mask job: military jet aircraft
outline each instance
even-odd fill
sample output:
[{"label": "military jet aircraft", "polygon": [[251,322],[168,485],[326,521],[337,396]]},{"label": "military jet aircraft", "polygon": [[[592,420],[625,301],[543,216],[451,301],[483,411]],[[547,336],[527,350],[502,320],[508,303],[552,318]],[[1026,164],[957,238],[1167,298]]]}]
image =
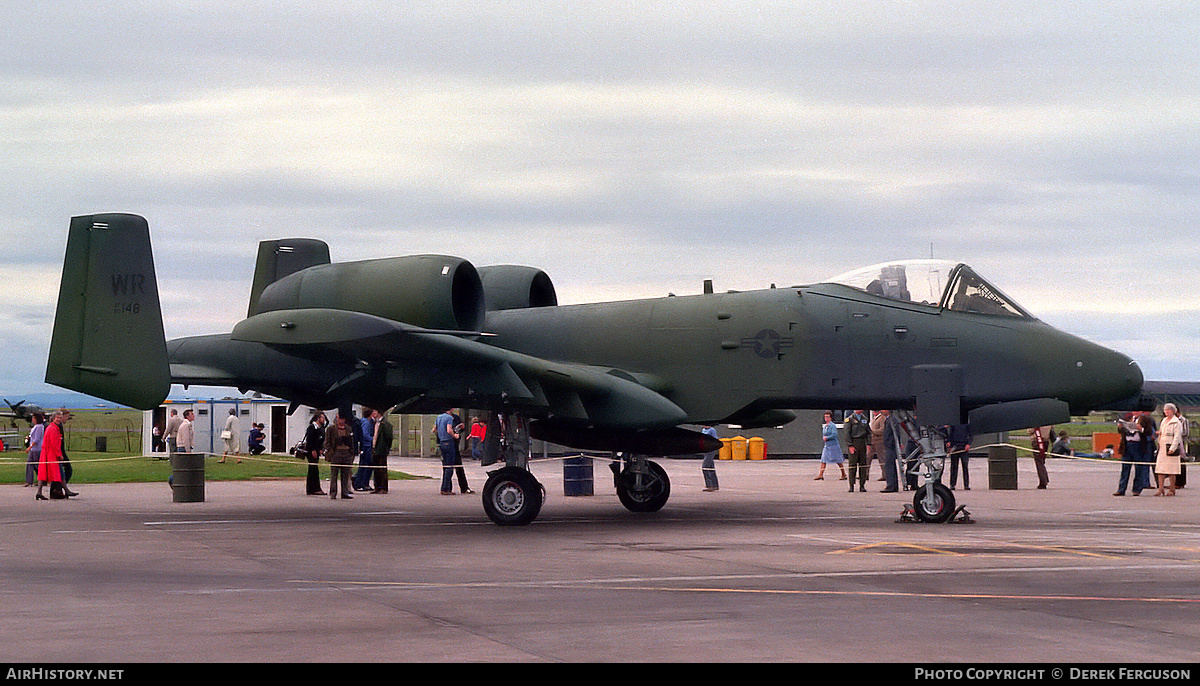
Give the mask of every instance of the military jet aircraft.
[{"label": "military jet aircraft", "polygon": [[[953,512],[954,495],[938,481],[944,456],[934,426],[968,423],[977,434],[1065,422],[1071,415],[1134,402],[1143,382],[1142,372],[1130,358],[1043,324],[965,264],[921,261],[873,266],[823,283],[785,288],[562,306],[547,274],[537,268],[508,265],[477,268],[462,258],[429,254],[332,264],[327,244],[316,239],[283,239],[260,242],[247,315],[230,333],[165,340],[147,221],[136,214],[96,214],[71,219],[46,381],[144,410],[159,406],[173,383],[235,386],[320,408],[395,407],[401,412],[437,412],[463,406],[493,411],[493,420],[563,446],[622,453],[616,485],[622,503],[633,511],[656,511],[670,498],[669,476],[648,457],[715,450],[716,440],[684,427],[701,424],[778,426],[794,418],[793,409],[890,408],[905,412],[927,483],[913,498],[919,519],[942,522]],[[514,439],[483,490],[484,511],[499,525],[525,524],[536,518],[543,501],[542,488],[527,469],[527,444]],[[489,429],[485,452],[495,459],[500,431]]]}]

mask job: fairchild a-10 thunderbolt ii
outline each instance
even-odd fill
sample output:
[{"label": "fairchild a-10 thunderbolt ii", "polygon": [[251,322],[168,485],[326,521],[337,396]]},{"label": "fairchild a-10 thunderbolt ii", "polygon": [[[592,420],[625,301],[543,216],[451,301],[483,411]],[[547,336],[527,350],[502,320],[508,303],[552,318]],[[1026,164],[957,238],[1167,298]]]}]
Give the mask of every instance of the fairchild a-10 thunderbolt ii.
[{"label": "fairchild a-10 thunderbolt ii", "polygon": [[315,239],[285,239],[260,242],[247,315],[230,333],[165,340],[147,221],[136,214],[96,214],[71,219],[46,381],[143,410],[159,406],[173,383],[227,386],[259,391],[316,408],[349,408],[353,403],[411,413],[438,413],[455,406],[492,411],[485,464],[501,456],[506,466],[492,472],[482,493],[485,512],[497,524],[525,524],[535,519],[544,501],[541,487],[527,469],[527,439],[498,444],[502,418],[509,438],[524,435],[583,450],[611,451],[622,455],[615,481],[620,501],[633,511],[655,511],[665,504],[671,489],[666,472],[647,457],[710,451],[720,444],[688,426],[732,423],[748,428],[780,425],[795,417],[791,409],[892,408],[903,414],[927,483],[914,496],[914,512],[925,521],[944,521],[954,508],[953,494],[938,481],[945,455],[935,427],[966,423],[978,434],[1065,422],[1071,415],[1135,402],[1143,374],[1128,357],[1057,330],[1035,318],[964,264],[922,261],[876,266],[813,285],[639,300],[560,306],[551,280],[541,269],[508,265],[477,268],[462,258],[429,254],[331,264],[328,245]]}]

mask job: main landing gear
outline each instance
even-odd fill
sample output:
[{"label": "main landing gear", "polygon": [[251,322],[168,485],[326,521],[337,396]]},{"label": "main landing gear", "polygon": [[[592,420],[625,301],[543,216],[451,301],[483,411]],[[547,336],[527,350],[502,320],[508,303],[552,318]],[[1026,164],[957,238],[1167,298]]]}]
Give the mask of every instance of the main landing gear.
[{"label": "main landing gear", "polygon": [[640,455],[624,455],[620,462],[615,461],[609,464],[614,474],[615,486],[619,500],[629,511],[645,513],[658,511],[665,505],[670,495],[670,482],[666,471],[658,464]]},{"label": "main landing gear", "polygon": [[528,469],[529,453],[529,437],[524,418],[515,415],[504,417],[494,413],[488,427],[484,450],[484,466],[492,464],[502,458],[506,466],[491,472],[482,490],[482,502],[486,515],[496,524],[502,526],[519,526],[528,524],[536,518],[545,500],[545,490]]},{"label": "main landing gear", "polygon": [[503,526],[516,526],[528,524],[534,520],[539,513],[545,498],[545,490],[527,469],[514,466],[507,466],[490,473],[482,492],[482,499],[485,512],[494,523]]},{"label": "main landing gear", "polygon": [[[531,523],[538,515],[545,500],[545,489],[528,469],[530,443],[525,418],[515,415],[502,416],[495,413],[489,424],[484,445],[484,467],[502,460],[506,465],[491,472],[482,490],[482,502],[486,514],[495,524],[503,526],[519,526]],[[670,498],[670,481],[665,469],[645,456],[618,453],[618,458],[611,463],[617,495],[622,505],[632,512],[646,513],[659,511]]]},{"label": "main landing gear", "polygon": [[[545,500],[545,489],[526,468],[527,462],[515,462],[490,473],[482,492],[483,507],[489,519],[500,526],[518,526],[528,524],[537,517]],[[670,497],[670,480],[664,468],[642,456],[626,456],[611,464],[617,494],[621,503],[631,512],[646,513],[659,511]]]}]

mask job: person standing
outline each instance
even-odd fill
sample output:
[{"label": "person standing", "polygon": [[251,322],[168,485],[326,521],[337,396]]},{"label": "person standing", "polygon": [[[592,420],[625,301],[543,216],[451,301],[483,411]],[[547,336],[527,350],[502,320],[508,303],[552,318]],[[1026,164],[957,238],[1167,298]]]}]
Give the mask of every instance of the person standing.
[{"label": "person standing", "polygon": [[881,474],[877,481],[886,481],[886,475],[884,471],[884,440],[883,435],[886,417],[881,411],[872,411],[870,415],[869,427],[870,431],[870,442],[868,446],[867,466],[868,470],[872,460],[878,461],[881,469]]},{"label": "person standing", "polygon": [[1129,479],[1129,473],[1132,466],[1133,475],[1132,496],[1140,495],[1141,491],[1149,487],[1148,463],[1150,453],[1143,448],[1149,444],[1149,423],[1143,420],[1141,413],[1134,413],[1129,421],[1118,421],[1117,427],[1122,437],[1121,443],[1122,463],[1118,487],[1115,496],[1124,496]]},{"label": "person standing", "polygon": [[454,414],[454,408],[451,408],[436,418],[435,425],[439,449],[442,455],[443,475],[440,493],[444,495],[452,495],[452,477],[456,471],[461,492],[465,494],[474,492],[468,487],[458,450],[458,442],[461,436],[461,423]]},{"label": "person standing", "polygon": [[[702,473],[705,483],[704,492],[714,492],[719,490],[719,482],[715,466],[715,460],[719,451],[711,451],[704,454],[702,462]],[[715,439],[718,439],[717,432],[713,426],[706,424],[702,430],[702,433]]]},{"label": "person standing", "polygon": [[35,411],[32,415],[31,429],[28,439],[28,453],[25,482],[26,487],[32,486],[37,479],[37,474],[41,448],[44,436],[45,426],[44,414]]},{"label": "person standing", "polygon": [[845,422],[847,431],[849,455],[849,491],[854,492],[854,481],[858,479],[860,492],[865,492],[865,484],[867,480],[868,465],[867,458],[867,448],[871,436],[868,418],[864,410],[855,410]]},{"label": "person standing", "polygon": [[176,451],[182,453],[190,453],[194,451],[193,410],[189,409],[184,411],[182,420],[178,428],[176,436]]},{"label": "person standing", "polygon": [[822,428],[823,449],[821,454],[819,474],[813,480],[823,480],[825,470],[827,465],[836,463],[839,467],[841,474],[840,480],[846,480],[847,478],[844,466],[844,458],[840,446],[837,426],[833,423],[831,411],[824,412],[824,422]]},{"label": "person standing", "polygon": [[1034,450],[1034,461],[1039,480],[1038,489],[1046,489],[1049,481],[1045,463],[1049,437],[1052,427],[1048,426],[1036,427],[1027,430],[1031,437],[1031,443]]},{"label": "person standing", "polygon": [[[1164,407],[1164,418],[1159,428],[1158,450],[1155,466],[1155,472],[1157,476],[1157,487],[1156,496],[1174,496],[1176,492],[1176,481],[1181,468],[1181,457],[1183,453],[1183,425],[1180,419],[1175,404],[1167,403]],[[1169,483],[1169,490],[1164,493],[1164,489]]]},{"label": "person standing", "polygon": [[308,464],[306,480],[306,495],[328,495],[325,491],[320,488],[319,459],[324,446],[325,434],[325,428],[328,420],[324,412],[316,411],[306,430],[304,442],[305,454]]},{"label": "person standing", "polygon": [[486,439],[487,430],[487,426],[478,415],[472,418],[472,426],[468,441],[468,448],[472,459],[482,462],[483,450],[483,446]]},{"label": "person standing", "polygon": [[950,458],[950,489],[954,490],[956,486],[960,462],[962,469],[963,490],[970,490],[969,481],[968,460],[970,445],[972,439],[969,426],[965,424],[959,424],[948,427],[946,443]]},{"label": "person standing", "polygon": [[885,486],[882,493],[894,493],[899,491],[899,482],[897,470],[898,462],[899,438],[901,431],[898,419],[892,416],[890,410],[882,410],[877,413],[883,416],[882,428],[882,447],[881,466],[884,472]]},{"label": "person standing", "polygon": [[1181,412],[1177,412],[1177,416],[1181,422],[1182,440],[1182,447],[1180,473],[1175,477],[1175,488],[1184,488],[1186,484],[1186,474],[1187,468],[1185,463],[1188,459],[1188,447],[1190,440],[1190,424],[1188,418]]},{"label": "person standing", "polygon": [[37,491],[35,495],[35,500],[45,500],[49,499],[43,494],[43,487],[50,486],[50,499],[63,499],[67,497],[63,489],[63,480],[59,462],[62,455],[63,435],[62,428],[63,416],[61,412],[55,412],[51,422],[45,429],[39,457]]},{"label": "person standing", "polygon": [[60,413],[64,430],[61,436],[59,461],[60,471],[62,478],[62,492],[67,497],[77,496],[78,493],[71,491],[68,486],[73,474],[73,466],[66,450],[65,423],[72,418],[70,411],[65,408],[60,408]]},{"label": "person standing", "polygon": [[358,451],[358,446],[354,432],[349,423],[354,420],[339,411],[334,427],[326,429],[324,443],[324,454],[331,467],[331,475],[329,493],[331,499],[336,499],[339,481],[342,487],[341,499],[352,499],[351,490],[351,468]]},{"label": "person standing", "polygon": [[[1130,472],[1134,471],[1137,458],[1135,454],[1136,450],[1131,448],[1130,444],[1135,430],[1135,423],[1131,420],[1124,420],[1119,417],[1116,421],[1116,427],[1121,437],[1118,449],[1120,453],[1121,467],[1117,489],[1112,495],[1120,497],[1125,495],[1129,484]],[[1141,490],[1135,471],[1134,476],[1133,495],[1139,495]]]},{"label": "person standing", "polygon": [[1154,435],[1156,435],[1156,427],[1149,413],[1139,413],[1136,422],[1138,429],[1138,442],[1141,453],[1134,471],[1143,490],[1152,486],[1150,477],[1151,473],[1151,468],[1154,463]]},{"label": "person standing", "polygon": [[[218,462],[224,463],[228,455],[236,455],[237,451],[240,447],[240,443],[238,435],[237,408],[231,408],[221,435],[224,445],[224,451],[222,457]],[[239,457],[236,461],[239,465],[241,461]]]},{"label": "person standing", "polygon": [[1149,412],[1141,412],[1137,420],[1137,424],[1141,438],[1141,455],[1140,463],[1135,471],[1140,470],[1141,482],[1143,489],[1147,489],[1153,487],[1152,478],[1153,467],[1155,460],[1155,447],[1158,433],[1156,423]]},{"label": "person standing", "polygon": [[394,438],[394,430],[387,418],[387,414],[381,414],[377,410],[373,412],[374,428],[374,435],[372,439],[373,464],[375,473],[375,489],[370,493],[381,494],[386,494],[388,490],[387,458],[391,450]]},{"label": "person standing", "polygon": [[369,491],[372,477],[374,457],[372,449],[374,430],[373,409],[364,407],[356,428],[359,439],[359,467],[354,475],[352,484],[355,491]]},{"label": "person standing", "polygon": [[170,417],[167,422],[163,436],[167,451],[169,453],[177,452],[178,432],[183,420],[179,415],[178,410],[173,408],[170,412]]}]

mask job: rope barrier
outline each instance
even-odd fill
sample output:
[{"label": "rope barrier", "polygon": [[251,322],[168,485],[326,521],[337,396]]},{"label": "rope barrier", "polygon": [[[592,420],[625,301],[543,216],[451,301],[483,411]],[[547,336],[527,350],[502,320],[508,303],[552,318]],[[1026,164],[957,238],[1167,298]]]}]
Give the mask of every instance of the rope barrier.
[{"label": "rope barrier", "polygon": [[[307,466],[307,458],[277,459],[245,454],[223,454],[212,452],[198,451],[178,454],[204,454],[207,458],[232,457],[238,460],[274,464]],[[1156,461],[1128,461],[1115,454],[1109,458],[1098,456],[1094,453],[1087,453],[1080,455],[1063,455],[1046,451],[1046,457],[1051,458],[1119,464],[1146,465],[1155,465]],[[169,457],[170,453],[152,453],[148,455],[136,455],[102,458],[70,458],[73,465],[82,464],[125,461],[143,459],[150,457],[161,460],[158,455]],[[1039,452],[1030,447],[1008,443],[992,443],[965,450],[947,452],[947,458],[964,453],[975,453],[994,447],[1006,447],[1031,454]],[[613,457],[580,454],[528,459],[528,464],[562,461],[569,459],[587,458],[593,461],[611,462]],[[9,466],[19,466],[24,467],[27,463],[27,453],[22,451],[20,458],[0,457],[0,467]],[[347,466],[370,469],[388,469],[387,465],[362,465],[353,463]],[[1182,455],[1180,461],[1187,462],[1192,461],[1188,455]],[[436,456],[428,459],[441,459]]]},{"label": "rope barrier", "polygon": [[[1155,465],[1157,461],[1134,461],[1126,460],[1115,454],[1110,458],[1103,457],[1096,453],[1086,453],[1082,455],[1065,455],[1046,451],[1045,456],[1049,458],[1099,462],[1119,464],[1144,465]],[[953,451],[947,453],[947,457],[956,454],[975,452],[994,447],[1007,447],[1030,453],[1037,453],[1037,449],[1009,443],[994,443],[973,448],[968,451]],[[1186,455],[1181,456],[1181,461],[1189,461]]]}]

